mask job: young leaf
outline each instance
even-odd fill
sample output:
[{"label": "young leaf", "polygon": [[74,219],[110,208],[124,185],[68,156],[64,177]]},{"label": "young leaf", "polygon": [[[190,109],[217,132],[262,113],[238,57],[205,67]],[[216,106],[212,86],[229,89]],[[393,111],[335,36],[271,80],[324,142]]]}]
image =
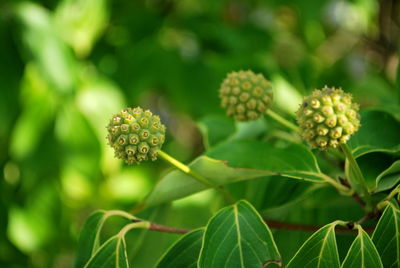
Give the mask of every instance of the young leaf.
[{"label": "young leaf", "polygon": [[340,264],[336,241],[335,233],[334,229],[338,222],[333,222],[333,223],[326,225],[320,229],[307,239],[291,260],[287,266],[288,268],[292,267],[295,268],[299,267],[310,268],[318,267],[316,268],[339,268]]},{"label": "young leaf", "polygon": [[204,235],[202,247],[198,264],[198,268],[243,267],[241,268],[262,267],[270,263],[274,263],[281,264],[281,258],[272,236],[271,232],[254,208],[247,201],[240,201],[237,203],[221,210],[209,221]]},{"label": "young leaf", "polygon": [[[223,185],[264,176],[278,175],[282,175],[287,177],[319,183],[324,183],[315,158],[309,149],[302,145],[294,144],[284,148],[275,148],[268,144],[258,141],[247,141],[232,141],[221,144],[208,153],[208,156],[201,156],[193,161],[189,166],[192,170],[205,177],[217,185]],[[146,198],[143,203],[144,208],[156,205],[181,198],[206,189],[208,187],[182,172],[178,171],[172,171],[159,181],[153,190]]]},{"label": "young leaf", "polygon": [[358,235],[353,242],[341,267],[342,268],[354,268],[358,267],[363,268],[378,268],[383,267],[380,257],[375,246],[370,238],[366,232],[362,228],[360,225],[357,225],[358,231]]},{"label": "young leaf", "polygon": [[96,211],[89,216],[86,221],[80,235],[75,263],[75,268],[80,268],[84,266],[91,257],[95,250],[97,246],[98,242],[94,242],[97,240],[98,233],[104,221],[105,211]]},{"label": "young leaf", "polygon": [[399,209],[395,208],[394,205],[389,204],[386,208],[378,223],[376,228],[373,234],[372,239],[381,258],[384,267],[400,267],[400,213]]},{"label": "young leaf", "polygon": [[102,245],[84,267],[85,268],[106,268],[110,267],[127,268],[129,267],[126,249],[126,245],[125,240],[123,236],[116,235],[112,237]]},{"label": "young leaf", "polygon": [[159,262],[156,267],[159,268],[197,268],[197,262],[201,247],[204,230],[202,229],[198,229],[187,234],[177,241],[167,252],[162,258]]}]

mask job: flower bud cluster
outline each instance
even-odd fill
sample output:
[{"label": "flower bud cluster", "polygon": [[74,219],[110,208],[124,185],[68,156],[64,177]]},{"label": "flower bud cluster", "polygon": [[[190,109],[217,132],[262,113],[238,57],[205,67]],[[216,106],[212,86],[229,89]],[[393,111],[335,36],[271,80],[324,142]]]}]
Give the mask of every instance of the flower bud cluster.
[{"label": "flower bud cluster", "polygon": [[220,88],[220,92],[221,106],[226,109],[227,115],[232,117],[238,121],[251,121],[263,116],[266,111],[270,106],[272,102],[273,94],[271,84],[268,80],[266,80],[262,74],[256,74],[249,70],[250,71],[231,72],[224,80]]},{"label": "flower bud cluster", "polygon": [[345,144],[355,132],[359,129],[360,125],[359,107],[358,104],[352,102],[352,94],[344,93],[341,89],[329,88],[325,86],[322,90],[315,90],[311,96],[305,97],[303,102],[297,112],[297,121],[300,127],[300,133],[302,137],[311,147],[325,150],[329,148],[335,148],[341,144]]},{"label": "flower bud cluster", "polygon": [[144,111],[141,107],[135,108],[128,108],[113,116],[107,127],[108,132],[107,139],[110,146],[114,148],[115,153],[115,157],[122,159],[129,165],[150,159],[154,161],[157,159],[157,153],[161,148],[165,140],[165,126],[160,122],[160,118],[158,116],[154,115],[148,110]]}]

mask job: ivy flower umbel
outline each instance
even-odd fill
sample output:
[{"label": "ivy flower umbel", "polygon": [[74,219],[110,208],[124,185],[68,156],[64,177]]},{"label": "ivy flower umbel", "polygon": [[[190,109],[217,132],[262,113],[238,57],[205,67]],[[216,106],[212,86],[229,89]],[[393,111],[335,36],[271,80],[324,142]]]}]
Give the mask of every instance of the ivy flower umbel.
[{"label": "ivy flower umbel", "polygon": [[221,106],[226,109],[227,115],[232,117],[238,121],[250,121],[255,120],[263,116],[270,107],[272,102],[273,96],[272,87],[270,82],[264,78],[263,74],[256,74],[249,70],[247,71],[241,71],[229,73],[222,83],[220,89],[219,94],[221,101]]},{"label": "ivy flower umbel", "polygon": [[115,157],[122,159],[129,165],[150,159],[154,161],[157,159],[157,155],[161,148],[165,140],[165,126],[160,122],[160,118],[156,115],[154,115],[148,110],[144,111],[140,106],[135,108],[127,108],[112,117],[107,127],[108,133],[107,138],[109,145],[115,150]]},{"label": "ivy flower umbel", "polygon": [[326,86],[321,90],[314,90],[311,96],[306,96],[297,113],[297,121],[300,127],[300,135],[311,147],[323,150],[330,148],[335,148],[341,144],[345,144],[355,132],[359,129],[360,125],[359,105],[352,102],[352,95],[348,93],[344,93],[342,89],[329,88]]}]

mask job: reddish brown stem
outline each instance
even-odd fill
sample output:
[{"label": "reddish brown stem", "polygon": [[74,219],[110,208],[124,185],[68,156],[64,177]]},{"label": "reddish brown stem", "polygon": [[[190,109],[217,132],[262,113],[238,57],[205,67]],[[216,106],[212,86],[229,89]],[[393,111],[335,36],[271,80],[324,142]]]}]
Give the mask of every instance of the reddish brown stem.
[{"label": "reddish brown stem", "polygon": [[[297,231],[306,232],[314,232],[318,230],[324,226],[314,225],[296,224],[264,219],[267,225],[272,229],[277,229]],[[190,229],[182,228],[178,228],[166,226],[154,223],[150,223],[150,230],[162,232],[173,233],[184,234],[193,231]],[[351,223],[348,228],[340,227],[339,225],[336,229],[336,232],[346,234],[352,233],[356,233],[358,231],[352,229],[353,225]],[[364,230],[369,233],[373,232],[375,227],[374,226],[370,227],[364,227]],[[133,222],[140,222],[145,220],[138,219],[134,219]]]}]

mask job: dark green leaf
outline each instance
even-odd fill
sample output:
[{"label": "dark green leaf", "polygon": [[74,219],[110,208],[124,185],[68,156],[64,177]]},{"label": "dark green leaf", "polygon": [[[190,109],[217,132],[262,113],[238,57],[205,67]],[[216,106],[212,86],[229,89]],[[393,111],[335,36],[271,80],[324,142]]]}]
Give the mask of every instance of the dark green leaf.
[{"label": "dark green leaf", "polygon": [[337,268],[340,266],[338,253],[335,234],[334,228],[338,224],[334,221],[333,223],[326,225],[313,234],[301,247],[289,263],[287,267],[289,268],[292,267],[296,268],[300,267],[309,268],[315,268],[313,267],[322,268],[324,267],[329,268]]},{"label": "dark green leaf", "polygon": [[235,127],[234,122],[231,118],[224,116],[208,116],[199,121],[198,124],[199,128],[202,133],[203,137],[204,146],[207,148],[211,147],[224,140],[228,137],[235,131]]},{"label": "dark green leaf", "polygon": [[97,252],[100,245],[100,232],[103,225],[107,218],[114,216],[120,216],[130,220],[132,220],[134,217],[127,213],[123,211],[113,210],[115,211],[97,211],[90,215],[86,221],[80,235],[78,247],[77,255],[75,263],[75,268],[80,268],[84,266],[91,257]]},{"label": "dark green leaf", "polygon": [[281,264],[281,258],[272,236],[271,232],[260,216],[252,206],[247,201],[241,201],[233,205],[225,208],[221,210],[211,219],[206,228],[204,236],[203,243],[198,264],[198,268],[229,267],[244,267],[248,268],[255,267],[262,267],[270,263],[274,263]]},{"label": "dark green leaf", "polygon": [[80,235],[75,263],[75,268],[80,268],[84,266],[91,257],[95,250],[98,245],[98,234],[102,225],[104,221],[105,211],[96,211],[88,217],[80,234]]},{"label": "dark green leaf", "polygon": [[341,267],[344,268],[358,268],[356,267],[365,268],[378,268],[383,267],[380,257],[373,243],[368,234],[364,231],[360,225],[357,225],[358,231],[358,235],[353,242]]},{"label": "dark green leaf", "polygon": [[191,232],[187,234],[178,240],[167,252],[162,258],[159,262],[156,267],[161,268],[197,268],[197,262],[201,247],[204,230],[200,229]]},{"label": "dark green leaf", "polygon": [[382,261],[384,267],[400,267],[400,211],[391,204],[386,207],[386,208],[377,225],[372,237],[372,241],[373,241],[378,251]]},{"label": "dark green leaf", "polygon": [[126,249],[126,244],[124,238],[118,235],[112,237],[107,241],[97,250],[93,256],[84,267],[87,268],[109,268],[114,267],[123,268],[127,268],[129,267]]},{"label": "dark green leaf", "polygon": [[376,184],[377,186],[375,192],[378,192],[390,189],[394,186],[399,183],[400,179],[400,160],[394,162],[391,166],[380,174],[376,179]]},{"label": "dark green leaf", "polygon": [[400,149],[400,134],[400,123],[390,114],[386,112],[373,110],[365,110],[361,112],[361,127],[357,133],[350,139],[349,144],[353,151],[355,157],[371,152],[398,152]]}]

